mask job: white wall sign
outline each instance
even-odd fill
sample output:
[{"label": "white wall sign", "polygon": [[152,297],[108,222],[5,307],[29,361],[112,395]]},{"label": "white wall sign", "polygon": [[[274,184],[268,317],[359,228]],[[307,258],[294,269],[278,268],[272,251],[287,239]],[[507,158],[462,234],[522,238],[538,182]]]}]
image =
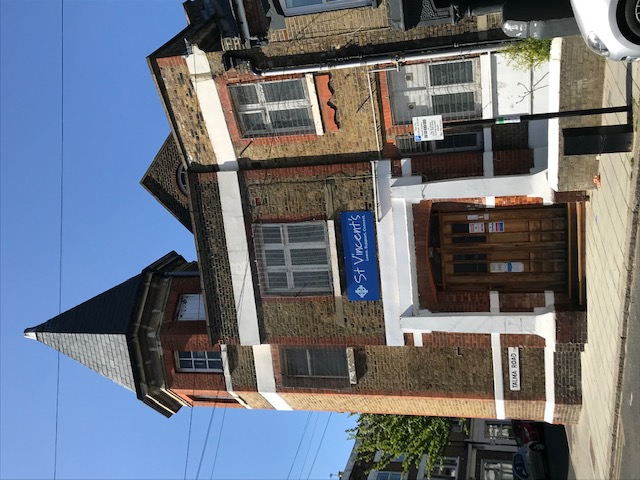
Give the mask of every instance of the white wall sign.
[{"label": "white wall sign", "polygon": [[433,116],[429,116],[413,117],[412,120],[414,132],[414,138],[415,142],[429,141],[434,140],[444,140],[442,115],[435,115]]},{"label": "white wall sign", "polygon": [[491,262],[490,265],[490,273],[520,273],[524,271],[524,262]]},{"label": "white wall sign", "polygon": [[469,233],[484,233],[485,230],[483,222],[471,222],[473,223],[469,223]]},{"label": "white wall sign", "polygon": [[520,370],[519,351],[519,347],[509,347],[508,350],[509,377],[509,384],[510,390],[515,391],[520,391]]},{"label": "white wall sign", "polygon": [[504,232],[504,222],[489,222],[488,226],[490,234],[491,233],[497,233]]}]

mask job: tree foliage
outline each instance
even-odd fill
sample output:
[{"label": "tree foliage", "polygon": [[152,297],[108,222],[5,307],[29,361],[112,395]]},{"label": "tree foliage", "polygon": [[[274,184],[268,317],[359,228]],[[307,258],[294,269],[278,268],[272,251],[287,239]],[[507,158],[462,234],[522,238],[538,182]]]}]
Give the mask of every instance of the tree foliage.
[{"label": "tree foliage", "polygon": [[529,37],[519,41],[510,43],[508,47],[503,50],[508,59],[508,63],[521,70],[528,70],[550,59],[551,39],[538,39]]},{"label": "tree foliage", "polygon": [[374,462],[374,458],[378,450],[382,452],[381,458],[375,465],[375,470],[382,470],[393,460],[404,454],[402,465],[405,472],[412,466],[418,467],[423,455],[427,455],[426,471],[430,473],[438,461],[442,459],[444,450],[448,442],[452,427],[453,419],[444,417],[411,416],[370,414],[361,414],[358,419],[356,427],[348,431],[350,437],[360,441],[356,448],[360,458],[366,461]]}]

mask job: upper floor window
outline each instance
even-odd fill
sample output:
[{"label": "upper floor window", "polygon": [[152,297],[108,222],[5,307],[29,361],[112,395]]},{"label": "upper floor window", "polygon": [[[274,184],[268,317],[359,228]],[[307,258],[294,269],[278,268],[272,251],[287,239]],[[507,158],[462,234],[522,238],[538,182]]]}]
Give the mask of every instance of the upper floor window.
[{"label": "upper floor window", "polygon": [[324,221],[285,224],[254,224],[253,231],[259,272],[263,293],[284,294],[326,293],[332,292],[332,282],[326,225]]},{"label": "upper floor window", "polygon": [[202,294],[186,294],[180,296],[177,312],[177,320],[204,320],[206,319],[204,303],[204,298]]},{"label": "upper floor window", "polygon": [[433,480],[440,479],[444,480],[446,479],[450,480],[459,478],[458,477],[459,457],[444,457],[441,461],[437,461],[431,473],[426,478]]},{"label": "upper floor window", "polygon": [[310,388],[345,388],[351,385],[347,353],[346,349],[342,348],[283,348],[281,352],[281,364],[284,386]]},{"label": "upper floor window", "polygon": [[178,371],[183,372],[222,372],[223,368],[221,354],[220,352],[208,351],[178,351],[176,354],[176,359]]},{"label": "upper floor window", "polygon": [[372,0],[280,0],[279,2],[285,16],[293,16],[320,12],[325,11],[365,6],[372,5]]},{"label": "upper floor window", "polygon": [[515,439],[511,422],[509,421],[487,421],[485,424],[485,438],[497,440],[513,440]]},{"label": "upper floor window", "polygon": [[514,476],[513,473],[512,462],[502,460],[483,460],[481,468],[481,480],[513,480]]},{"label": "upper floor window", "polygon": [[284,133],[296,134],[311,133],[316,131],[308,87],[305,78],[298,79],[235,85],[229,87],[242,132],[243,136],[249,137],[256,136],[266,136]]},{"label": "upper floor window", "polygon": [[410,124],[413,117],[432,115],[442,115],[444,120],[449,120],[475,118],[481,114],[481,97],[479,67],[476,59],[438,63],[406,65],[395,71],[387,72],[391,96],[391,106],[394,124]]},{"label": "upper floor window", "polygon": [[378,471],[375,476],[375,480],[404,480],[406,477],[402,472],[396,471]]}]

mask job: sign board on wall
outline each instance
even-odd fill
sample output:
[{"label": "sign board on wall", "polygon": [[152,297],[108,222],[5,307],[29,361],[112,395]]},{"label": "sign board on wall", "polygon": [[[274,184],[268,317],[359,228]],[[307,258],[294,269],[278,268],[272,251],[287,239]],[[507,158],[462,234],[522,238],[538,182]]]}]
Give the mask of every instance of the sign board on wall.
[{"label": "sign board on wall", "polygon": [[415,142],[429,141],[434,140],[443,140],[444,138],[442,115],[435,115],[433,116],[427,116],[413,117],[412,121],[414,133],[414,138]]},{"label": "sign board on wall", "polygon": [[371,301],[380,300],[379,280],[372,212],[368,211],[350,211],[341,213],[341,221],[348,299],[352,301]]},{"label": "sign board on wall", "polygon": [[524,272],[524,262],[490,262],[490,273],[519,273]]},{"label": "sign board on wall", "polygon": [[519,347],[509,347],[508,350],[509,376],[509,384],[510,390],[515,391],[520,391],[520,372]]}]

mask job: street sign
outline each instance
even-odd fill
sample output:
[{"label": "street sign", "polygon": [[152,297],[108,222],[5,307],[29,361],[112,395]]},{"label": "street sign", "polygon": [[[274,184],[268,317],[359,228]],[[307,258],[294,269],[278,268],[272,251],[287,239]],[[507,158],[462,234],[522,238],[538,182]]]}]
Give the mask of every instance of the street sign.
[{"label": "street sign", "polygon": [[429,116],[413,117],[412,120],[414,132],[414,138],[415,142],[429,141],[434,140],[443,140],[444,138],[442,115],[435,115],[433,116]]}]

